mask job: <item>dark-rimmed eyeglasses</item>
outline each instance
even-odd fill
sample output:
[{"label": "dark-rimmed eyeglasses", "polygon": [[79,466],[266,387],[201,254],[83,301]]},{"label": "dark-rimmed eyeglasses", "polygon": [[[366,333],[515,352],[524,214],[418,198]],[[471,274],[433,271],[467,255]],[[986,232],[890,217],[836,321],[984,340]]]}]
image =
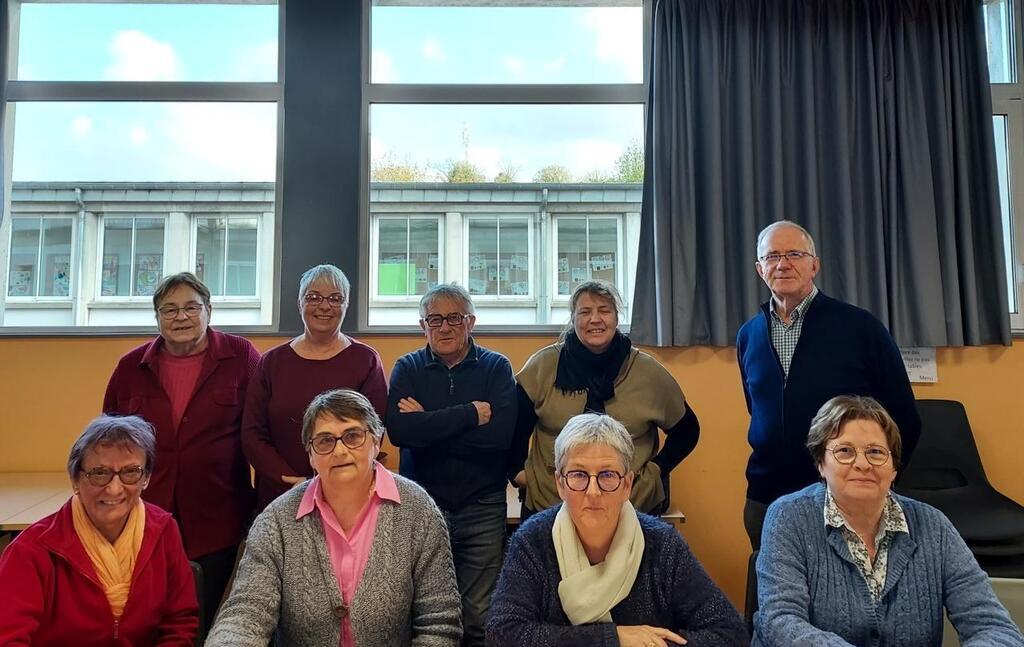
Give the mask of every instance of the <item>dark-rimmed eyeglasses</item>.
[{"label": "dark-rimmed eyeglasses", "polygon": [[826,449],[831,452],[836,462],[846,465],[853,464],[856,460],[858,453],[862,453],[869,464],[873,466],[881,466],[885,464],[889,461],[891,455],[888,449],[876,446],[870,446],[862,450],[860,450],[850,445],[840,444]]},{"label": "dark-rimmed eyeglasses", "polygon": [[571,470],[560,474],[567,488],[573,491],[580,492],[586,491],[589,487],[591,479],[596,479],[598,487],[602,492],[614,492],[620,488],[624,475],[612,470],[604,470],[594,474],[589,473],[583,470]]},{"label": "dark-rimmed eyeglasses", "polygon": [[350,449],[357,449],[364,445],[367,437],[367,431],[360,429],[351,429],[344,432],[341,436],[337,436],[329,434],[318,434],[310,440],[309,445],[313,452],[320,455],[327,455],[333,453],[339,440],[346,447]]},{"label": "dark-rimmed eyeglasses", "polygon": [[815,255],[805,251],[794,250],[783,253],[771,253],[759,258],[759,261],[767,265],[775,265],[781,262],[783,258],[787,259],[790,263],[794,263],[804,258],[810,257],[814,257]]},{"label": "dark-rimmed eyeglasses", "polygon": [[103,467],[99,467],[88,470],[81,470],[86,476],[91,484],[98,487],[105,487],[110,483],[115,475],[119,478],[122,484],[127,485],[133,485],[139,483],[145,474],[145,469],[137,465],[123,467],[118,471]]},{"label": "dark-rimmed eyeglasses", "polygon": [[439,328],[446,322],[453,327],[462,325],[465,320],[472,316],[471,314],[455,313],[451,313],[446,315],[434,314],[426,316],[422,320],[428,327],[435,328]]},{"label": "dark-rimmed eyeglasses", "polygon": [[340,308],[345,301],[344,295],[338,294],[324,295],[314,292],[310,292],[303,295],[303,300],[306,304],[313,305],[318,305],[326,300],[331,307]]},{"label": "dark-rimmed eyeglasses", "polygon": [[188,318],[194,318],[199,315],[203,308],[203,304],[194,303],[190,303],[180,307],[168,305],[162,306],[156,310],[162,319],[169,320],[177,318],[179,312],[184,312]]}]

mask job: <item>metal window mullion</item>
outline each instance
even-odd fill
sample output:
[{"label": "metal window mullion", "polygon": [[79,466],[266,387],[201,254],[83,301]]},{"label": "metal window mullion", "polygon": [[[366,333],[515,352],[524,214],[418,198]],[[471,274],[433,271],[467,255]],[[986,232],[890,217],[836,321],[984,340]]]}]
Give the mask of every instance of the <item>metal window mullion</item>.
[{"label": "metal window mullion", "polygon": [[134,279],[135,275],[136,249],[136,217],[132,216],[130,256],[129,285],[129,297],[135,297],[135,284]]},{"label": "metal window mullion", "polygon": [[45,241],[44,242],[45,231],[43,225],[43,216],[38,217],[38,226],[39,234],[37,246],[37,260],[35,281],[33,297],[37,299],[41,296],[40,292],[42,283],[41,279],[44,269],[42,263],[42,251]]},{"label": "metal window mullion", "polygon": [[420,84],[367,84],[366,89],[366,100],[368,104],[382,103],[391,104],[612,104],[636,104],[645,102],[647,93],[644,83],[630,84]]},{"label": "metal window mullion", "polygon": [[409,292],[407,276],[408,269],[411,262],[411,226],[412,218],[407,216],[406,221],[407,227],[406,244],[406,274],[404,283],[406,287],[406,297],[412,296]]},{"label": "metal window mullion", "polygon": [[[585,257],[584,261],[586,265],[588,281],[593,279],[590,261],[590,221],[591,219],[589,215],[585,217]],[[570,283],[572,281],[570,273]]]},{"label": "metal window mullion", "polygon": [[88,102],[113,101],[151,102],[155,101],[178,102],[279,102],[284,94],[280,82],[182,82],[70,81],[22,81],[12,80],[7,82],[5,100],[15,102],[33,102],[82,101]]},{"label": "metal window mullion", "polygon": [[501,254],[501,217],[496,215],[495,219],[496,221],[496,296],[501,297],[500,278],[501,262],[500,258]]},{"label": "metal window mullion", "polygon": [[227,279],[229,259],[230,218],[226,215],[224,219],[225,237],[223,253],[224,260],[222,265],[223,269],[221,279],[221,294],[222,298],[227,297]]}]

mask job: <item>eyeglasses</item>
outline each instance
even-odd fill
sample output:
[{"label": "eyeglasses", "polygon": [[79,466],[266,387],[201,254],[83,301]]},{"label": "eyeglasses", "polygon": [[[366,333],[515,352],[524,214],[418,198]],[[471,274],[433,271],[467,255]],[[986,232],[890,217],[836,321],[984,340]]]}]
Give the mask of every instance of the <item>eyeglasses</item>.
[{"label": "eyeglasses", "polygon": [[340,294],[332,294],[327,296],[314,292],[310,292],[303,295],[303,299],[306,304],[313,305],[318,305],[326,300],[331,307],[340,308],[345,301],[345,297]]},{"label": "eyeglasses", "polygon": [[623,475],[617,472],[609,470],[600,471],[596,474],[591,474],[582,470],[572,470],[564,473],[561,476],[565,484],[570,490],[578,492],[586,491],[589,487],[592,478],[596,478],[598,487],[602,492],[613,492],[619,489],[623,479]]},{"label": "eyeglasses", "polygon": [[315,436],[310,440],[309,445],[313,452],[320,455],[328,455],[334,452],[336,446],[339,441],[346,447],[350,449],[357,449],[364,445],[368,433],[362,429],[351,429],[346,431],[340,436],[336,436],[329,434],[319,434]]},{"label": "eyeglasses", "polygon": [[794,250],[783,253],[771,253],[759,258],[762,263],[769,265],[775,265],[781,262],[783,258],[787,259],[789,262],[794,263],[804,258],[815,256],[809,252]]},{"label": "eyeglasses", "polygon": [[116,474],[123,485],[132,485],[136,484],[141,480],[145,473],[145,468],[135,465],[122,468],[116,471],[103,467],[99,467],[88,470],[80,470],[85,474],[92,485],[99,487],[105,487],[110,483]]},{"label": "eyeglasses", "polygon": [[459,313],[451,313],[446,315],[434,314],[426,316],[422,320],[428,327],[435,328],[440,328],[446,320],[451,327],[462,325],[464,321],[474,315]]},{"label": "eyeglasses", "polygon": [[162,319],[169,320],[177,318],[179,312],[184,312],[188,318],[193,318],[199,315],[203,308],[203,304],[189,303],[182,307],[178,307],[169,305],[161,306],[157,311]]},{"label": "eyeglasses", "polygon": [[869,464],[876,466],[881,466],[887,463],[890,458],[890,451],[884,448],[875,446],[870,446],[861,451],[850,445],[841,444],[826,449],[831,452],[835,460],[841,464],[853,464],[856,460],[858,453],[862,453]]}]

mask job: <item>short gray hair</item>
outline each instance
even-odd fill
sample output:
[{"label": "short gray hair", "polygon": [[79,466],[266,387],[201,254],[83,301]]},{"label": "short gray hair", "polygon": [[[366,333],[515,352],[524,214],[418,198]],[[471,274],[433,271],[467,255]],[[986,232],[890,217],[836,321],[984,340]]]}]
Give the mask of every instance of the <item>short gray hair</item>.
[{"label": "short gray hair", "polygon": [[622,423],[605,414],[585,413],[571,417],[556,438],[554,446],[555,467],[560,474],[568,462],[569,456],[574,450],[587,445],[602,444],[610,446],[620,457],[626,473],[630,472],[634,454],[634,446],[632,438]]},{"label": "short gray hair", "polygon": [[384,427],[379,415],[364,394],[351,389],[336,389],[317,394],[307,407],[303,416],[301,438],[303,448],[308,447],[317,420],[327,415],[339,420],[344,419],[354,420],[364,425],[379,446],[383,439]]},{"label": "short gray hair", "polygon": [[137,416],[121,416],[101,415],[91,421],[73,444],[69,454],[67,465],[68,473],[72,480],[76,479],[86,455],[89,451],[98,446],[117,446],[142,449],[145,457],[144,473],[152,474],[154,464],[156,447],[154,428],[150,423]]},{"label": "short gray hair", "polygon": [[455,301],[460,301],[465,310],[464,314],[475,314],[475,307],[468,291],[463,287],[454,282],[446,284],[442,283],[435,286],[427,291],[420,300],[419,306],[420,318],[425,317],[429,308],[436,299],[446,298]]},{"label": "short gray hair", "polygon": [[808,244],[808,250],[812,255],[817,256],[815,243],[813,238],[806,228],[790,220],[781,220],[772,223],[765,227],[758,235],[756,245],[756,255],[760,260],[762,245],[766,237],[772,232],[777,229],[787,227],[795,229],[802,233]]},{"label": "short gray hair", "polygon": [[616,286],[608,281],[597,279],[591,279],[581,283],[574,289],[569,302],[569,321],[561,336],[562,341],[573,330],[575,312],[578,301],[583,294],[588,294],[593,297],[601,298],[611,302],[616,312],[616,318],[620,317],[624,308],[624,303],[620,293]]},{"label": "short gray hair", "polygon": [[304,272],[299,281],[298,298],[299,306],[301,310],[303,297],[311,284],[322,279],[329,283],[339,291],[347,304],[349,300],[350,287],[350,283],[346,275],[337,267],[331,264],[320,264],[309,269]]},{"label": "short gray hair", "polygon": [[871,397],[854,395],[842,395],[833,397],[821,406],[811,423],[806,444],[816,466],[821,467],[824,463],[827,442],[841,435],[843,426],[850,421],[859,420],[872,421],[878,424],[884,433],[891,456],[894,469],[901,469],[902,445],[901,435],[897,425],[890,415],[878,401]]}]

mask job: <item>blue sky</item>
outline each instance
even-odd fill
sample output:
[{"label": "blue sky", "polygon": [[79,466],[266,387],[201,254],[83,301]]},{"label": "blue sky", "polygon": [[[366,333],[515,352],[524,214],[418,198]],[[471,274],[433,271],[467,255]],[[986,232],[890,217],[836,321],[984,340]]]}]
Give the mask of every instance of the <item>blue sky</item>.
[{"label": "blue sky", "polygon": [[[508,83],[639,82],[642,76],[641,8],[446,8],[374,7],[372,15],[372,78],[379,83]],[[273,106],[247,104],[71,103],[17,104],[13,172],[14,180],[261,181],[274,180],[276,116]],[[273,81],[277,65],[277,6],[217,5],[33,4],[22,4],[17,77],[24,80],[199,81]],[[529,180],[538,167],[562,163],[578,174],[609,169],[625,146],[643,135],[642,110],[637,106],[375,106],[371,112],[371,155],[407,159],[429,169],[466,155],[490,177],[507,164],[519,169],[519,180]]]}]

